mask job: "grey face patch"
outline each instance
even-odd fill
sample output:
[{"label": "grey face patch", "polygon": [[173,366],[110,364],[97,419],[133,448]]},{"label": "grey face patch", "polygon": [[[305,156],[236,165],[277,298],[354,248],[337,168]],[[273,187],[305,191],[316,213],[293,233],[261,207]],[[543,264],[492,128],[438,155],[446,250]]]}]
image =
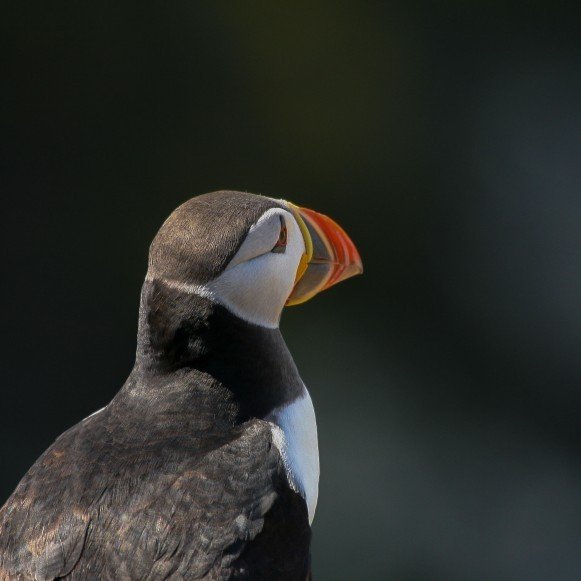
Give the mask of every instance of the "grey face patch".
[{"label": "grey face patch", "polygon": [[160,277],[187,284],[205,284],[219,275],[233,257],[244,240],[251,226],[270,208],[285,207],[273,199],[253,194],[233,191],[217,191],[190,199],[175,210],[168,218],[159,230],[150,247],[148,277]]},{"label": "grey face patch", "polygon": [[[250,229],[241,247],[222,273],[206,285],[189,285],[188,290],[182,284],[180,288],[205,296],[228,308],[232,313],[248,322],[270,328],[277,328],[285,303],[295,284],[297,270],[302,256],[305,251],[304,239],[297,222],[289,211],[278,208],[271,208],[265,212]],[[284,224],[286,236],[285,252],[274,252],[282,230],[281,224]]]}]

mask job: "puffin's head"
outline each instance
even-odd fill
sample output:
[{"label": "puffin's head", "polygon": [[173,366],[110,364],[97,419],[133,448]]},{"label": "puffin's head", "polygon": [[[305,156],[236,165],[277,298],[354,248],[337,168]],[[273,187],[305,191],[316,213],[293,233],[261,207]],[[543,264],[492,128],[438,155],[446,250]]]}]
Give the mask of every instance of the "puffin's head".
[{"label": "puffin's head", "polygon": [[251,323],[273,328],[277,328],[283,306],[302,303],[323,290],[362,271],[361,257],[345,231],[328,217],[284,201],[242,192],[218,191],[193,198],[176,209],[163,224],[151,245],[147,278],[179,289],[206,297],[222,305],[239,317]]}]

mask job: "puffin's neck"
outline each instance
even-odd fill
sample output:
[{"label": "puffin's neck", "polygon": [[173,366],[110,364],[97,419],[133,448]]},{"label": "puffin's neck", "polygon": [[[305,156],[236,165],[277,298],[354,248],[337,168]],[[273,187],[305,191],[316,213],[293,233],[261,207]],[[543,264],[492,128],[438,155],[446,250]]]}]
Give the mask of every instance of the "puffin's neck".
[{"label": "puffin's neck", "polygon": [[216,412],[226,414],[227,420],[236,423],[255,417],[265,417],[274,409],[301,396],[304,388],[296,367],[279,329],[266,328],[248,323],[206,298],[169,286],[158,280],[147,280],[143,286],[141,298],[136,365],[123,391],[159,401],[174,402],[183,412],[184,406],[196,410],[201,405],[215,408]]}]

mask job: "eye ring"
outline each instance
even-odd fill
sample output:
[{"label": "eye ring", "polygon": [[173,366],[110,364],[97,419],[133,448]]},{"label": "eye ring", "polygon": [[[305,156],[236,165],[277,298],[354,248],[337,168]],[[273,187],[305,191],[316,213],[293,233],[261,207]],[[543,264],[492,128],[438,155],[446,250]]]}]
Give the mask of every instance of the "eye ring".
[{"label": "eye ring", "polygon": [[281,229],[280,227],[279,237],[275,245],[270,252],[277,253],[284,253],[286,249],[288,238],[288,234],[286,224],[284,218],[280,215]]}]

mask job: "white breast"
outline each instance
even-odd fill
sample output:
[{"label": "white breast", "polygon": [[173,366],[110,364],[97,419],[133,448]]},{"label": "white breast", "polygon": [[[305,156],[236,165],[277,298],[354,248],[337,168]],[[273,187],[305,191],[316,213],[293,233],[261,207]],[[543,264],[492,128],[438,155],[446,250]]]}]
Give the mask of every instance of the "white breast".
[{"label": "white breast", "polygon": [[274,410],[264,419],[271,424],[274,443],[282,457],[288,480],[292,488],[304,498],[308,507],[309,523],[313,522],[318,496],[318,485],[320,472],[316,421],[314,409],[311,398],[305,387],[303,395],[291,403]]}]

